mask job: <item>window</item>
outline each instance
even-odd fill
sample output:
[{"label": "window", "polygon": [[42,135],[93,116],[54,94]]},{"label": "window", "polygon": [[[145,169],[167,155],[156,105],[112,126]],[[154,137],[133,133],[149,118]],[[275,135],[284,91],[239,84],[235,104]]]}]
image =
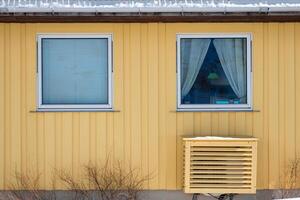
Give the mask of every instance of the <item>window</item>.
[{"label": "window", "polygon": [[112,100],[111,81],[112,77],[111,48],[111,35],[38,35],[38,72],[39,90],[38,109],[95,109],[112,108]]},{"label": "window", "polygon": [[235,109],[251,109],[251,73],[250,52],[251,38],[249,34],[242,34],[238,35],[177,35],[177,103],[178,109],[220,110]]}]

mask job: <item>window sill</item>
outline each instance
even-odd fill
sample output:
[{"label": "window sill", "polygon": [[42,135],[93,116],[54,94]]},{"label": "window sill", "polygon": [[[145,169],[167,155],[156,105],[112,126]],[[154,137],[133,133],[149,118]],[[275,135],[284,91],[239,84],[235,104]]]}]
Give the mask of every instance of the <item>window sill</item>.
[{"label": "window sill", "polygon": [[246,109],[178,109],[174,111],[172,112],[260,112],[260,110]]},{"label": "window sill", "polygon": [[53,112],[121,112],[120,110],[108,109],[36,109],[38,110],[33,110],[29,112],[32,113],[36,113]]}]

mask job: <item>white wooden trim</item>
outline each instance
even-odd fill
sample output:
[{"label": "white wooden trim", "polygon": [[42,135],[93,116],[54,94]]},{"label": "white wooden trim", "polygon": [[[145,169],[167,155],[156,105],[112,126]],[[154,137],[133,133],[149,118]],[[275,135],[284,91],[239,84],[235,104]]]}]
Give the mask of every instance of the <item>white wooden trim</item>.
[{"label": "white wooden trim", "polygon": [[[113,108],[112,104],[113,98],[113,90],[112,92],[113,85],[112,58],[113,60],[112,49],[112,34],[60,34],[56,34],[50,33],[52,34],[37,34],[37,46],[38,58],[37,83],[38,87],[37,104],[37,109],[42,111],[45,110],[51,110],[51,109],[64,111],[65,110],[71,111],[73,110],[75,111],[79,109],[98,110],[104,109],[105,110]],[[108,95],[108,104],[56,104],[54,105],[42,104],[42,48],[41,48],[43,38],[81,38],[79,39],[86,38],[97,38],[102,39],[100,38],[108,39]]]},{"label": "white wooden trim", "polygon": [[[193,110],[197,111],[206,110],[220,110],[224,111],[229,110],[252,110],[252,98],[253,100],[252,93],[253,88],[252,73],[252,46],[251,47],[252,39],[252,34],[250,33],[194,33],[181,33],[177,35],[177,73],[177,110],[185,110],[189,111]],[[247,104],[221,104],[223,105],[217,104],[191,104],[189,105],[185,104],[181,104],[181,81],[180,74],[181,76],[180,59],[180,40],[183,38],[239,38],[247,38]]]}]

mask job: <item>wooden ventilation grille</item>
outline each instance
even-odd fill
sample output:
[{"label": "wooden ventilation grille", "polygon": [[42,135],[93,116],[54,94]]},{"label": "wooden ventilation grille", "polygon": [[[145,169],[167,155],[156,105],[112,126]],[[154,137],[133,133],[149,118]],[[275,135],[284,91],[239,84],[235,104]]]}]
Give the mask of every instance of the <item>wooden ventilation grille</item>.
[{"label": "wooden ventilation grille", "polygon": [[184,163],[185,172],[184,191],[187,193],[256,193],[256,171],[257,149],[257,140],[253,138],[229,138],[203,137],[197,138],[184,138],[185,148],[185,159]]}]

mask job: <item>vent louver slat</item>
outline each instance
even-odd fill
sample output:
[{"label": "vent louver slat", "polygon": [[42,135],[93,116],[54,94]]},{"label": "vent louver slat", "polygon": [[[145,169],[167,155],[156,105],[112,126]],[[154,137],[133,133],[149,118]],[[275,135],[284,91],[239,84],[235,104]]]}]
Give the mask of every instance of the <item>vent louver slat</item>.
[{"label": "vent louver slat", "polygon": [[186,193],[255,193],[256,189],[256,174],[257,140],[253,138],[245,139],[246,138],[238,139],[220,139],[216,140],[215,138],[210,140],[205,137],[196,138],[188,138],[184,139],[185,144],[184,159],[184,168],[185,174],[184,188]]}]

